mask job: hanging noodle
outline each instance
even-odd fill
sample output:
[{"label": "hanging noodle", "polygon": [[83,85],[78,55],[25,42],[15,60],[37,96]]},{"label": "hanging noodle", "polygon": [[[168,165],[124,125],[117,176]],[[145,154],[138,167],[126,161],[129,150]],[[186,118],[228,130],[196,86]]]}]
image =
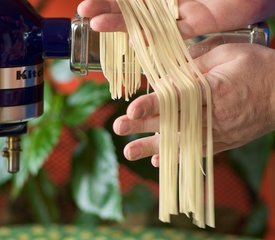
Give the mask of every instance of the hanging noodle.
[{"label": "hanging noodle", "polygon": [[[126,23],[128,34],[124,33],[101,33],[100,47],[102,68],[106,77],[110,83],[110,91],[113,98],[121,98],[123,87],[126,101],[135,93],[140,86],[141,68],[149,83],[157,95],[160,107],[160,134],[159,153],[160,157],[159,176],[159,219],[164,222],[170,222],[170,214],[184,213],[188,216],[192,215],[194,223],[200,227],[205,227],[205,223],[213,228],[215,224],[214,216],[213,181],[213,159],[211,93],[208,83],[193,61],[177,27],[175,19],[178,18],[178,7],[177,0],[117,0]],[[203,170],[202,111],[202,87],[205,91],[207,104],[207,137],[206,160],[206,171]],[[128,33],[132,41],[130,48]]]}]

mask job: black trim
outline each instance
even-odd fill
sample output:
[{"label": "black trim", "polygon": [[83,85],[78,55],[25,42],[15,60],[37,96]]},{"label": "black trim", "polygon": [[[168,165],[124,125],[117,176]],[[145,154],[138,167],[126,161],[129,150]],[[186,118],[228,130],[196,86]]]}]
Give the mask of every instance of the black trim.
[{"label": "black trim", "polygon": [[27,131],[27,124],[26,122],[22,122],[22,123],[2,124],[0,124],[0,137],[13,136],[21,135],[26,133]]},{"label": "black trim", "polygon": [[7,107],[16,106],[27,105],[42,101],[43,99],[43,88],[44,84],[43,83],[32,87],[13,89],[4,89],[0,90],[0,107]]}]

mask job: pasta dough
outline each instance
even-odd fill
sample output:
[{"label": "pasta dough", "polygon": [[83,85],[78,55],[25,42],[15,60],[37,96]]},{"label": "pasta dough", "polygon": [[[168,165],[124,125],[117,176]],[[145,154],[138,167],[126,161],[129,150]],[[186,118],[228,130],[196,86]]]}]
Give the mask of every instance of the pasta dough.
[{"label": "pasta dough", "polygon": [[[159,176],[159,219],[164,222],[170,222],[170,215],[181,213],[192,216],[194,223],[200,227],[205,227],[205,223],[213,228],[215,224],[214,213],[213,164],[212,116],[211,101],[211,90],[206,80],[194,63],[177,27],[176,20],[178,16],[178,7],[177,0],[117,0],[126,23],[128,33],[101,33],[101,62],[103,71],[110,84],[110,91],[113,98],[121,98],[123,88],[126,101],[140,88],[140,77],[141,71],[145,74],[150,85],[157,94],[160,107],[160,134],[159,153],[160,157]],[[207,142],[203,144],[202,105],[202,87],[205,92],[207,104],[207,128],[206,135]],[[203,165],[203,148],[206,143],[206,158],[205,171]],[[131,40],[131,46],[129,46],[129,36]]]}]

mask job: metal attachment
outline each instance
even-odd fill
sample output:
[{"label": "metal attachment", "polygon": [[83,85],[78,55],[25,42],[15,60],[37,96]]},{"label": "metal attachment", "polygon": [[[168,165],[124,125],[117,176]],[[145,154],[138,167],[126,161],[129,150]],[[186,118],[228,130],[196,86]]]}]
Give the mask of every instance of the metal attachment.
[{"label": "metal attachment", "polygon": [[[72,71],[81,75],[87,75],[89,71],[96,72],[102,71],[100,63],[100,46],[99,33],[95,32],[91,29],[89,24],[90,20],[89,18],[83,18],[77,15],[71,22],[71,51],[70,66]],[[265,23],[259,23],[250,25],[244,28],[226,32],[214,33],[208,34],[194,38],[187,42],[189,49],[194,48],[198,50],[199,48],[201,54],[205,53],[214,47],[222,44],[231,43],[255,43],[267,46],[269,45],[269,37],[270,33],[268,27]]]},{"label": "metal attachment", "polygon": [[83,75],[87,75],[89,71],[97,72],[102,71],[101,69],[99,57],[100,56],[99,49],[99,33],[92,30],[89,25],[90,19],[86,18],[82,18],[77,15],[72,21],[71,28],[71,51],[70,66],[72,71],[78,74]]},{"label": "metal attachment", "polygon": [[19,163],[20,158],[20,154],[21,150],[20,145],[20,137],[18,136],[9,136],[11,137],[7,137],[7,141],[6,142],[7,146],[6,146],[3,151],[3,155],[6,159],[7,157],[7,169],[9,173],[16,173],[19,171],[20,165],[20,161]]}]

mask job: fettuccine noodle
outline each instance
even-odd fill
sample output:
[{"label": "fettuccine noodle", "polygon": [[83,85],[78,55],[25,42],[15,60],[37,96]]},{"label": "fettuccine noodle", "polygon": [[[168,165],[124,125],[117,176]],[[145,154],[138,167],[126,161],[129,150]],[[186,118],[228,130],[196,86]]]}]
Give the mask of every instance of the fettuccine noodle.
[{"label": "fettuccine noodle", "polygon": [[[200,227],[205,227],[205,223],[213,228],[215,224],[214,213],[213,166],[213,155],[211,93],[208,83],[195,64],[177,27],[176,20],[178,16],[178,7],[177,0],[117,0],[126,23],[128,33],[101,33],[101,62],[103,71],[110,84],[110,91],[113,98],[121,98],[124,89],[125,99],[128,100],[140,87],[141,71],[145,74],[150,85],[157,95],[160,107],[160,134],[159,153],[160,157],[159,176],[160,193],[159,198],[159,219],[164,222],[170,222],[170,215],[181,213],[192,216],[194,223]],[[202,87],[205,91],[207,106],[207,123],[206,164],[205,171],[203,165],[203,136],[202,113]],[[129,46],[129,36],[131,40],[131,46]]]}]

